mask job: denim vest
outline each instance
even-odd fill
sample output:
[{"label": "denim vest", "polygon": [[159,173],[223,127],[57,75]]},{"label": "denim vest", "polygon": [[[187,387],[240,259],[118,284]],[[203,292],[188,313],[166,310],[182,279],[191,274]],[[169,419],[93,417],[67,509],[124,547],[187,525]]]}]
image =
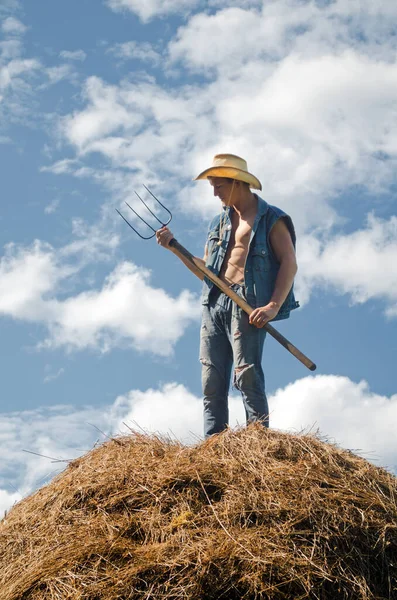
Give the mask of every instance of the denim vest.
[{"label": "denim vest", "polygon": [[[269,205],[258,196],[258,208],[252,229],[247,257],[245,266],[244,283],[247,302],[254,308],[267,305],[273,293],[279,268],[279,264],[272,250],[269,239],[271,229],[279,219],[283,218],[288,228],[295,248],[296,238],[295,231],[291,218],[279,208]],[[208,256],[205,265],[218,276],[220,272],[230,238],[232,226],[231,221],[231,215],[232,207],[223,207],[224,213],[222,217],[223,229],[223,238],[219,246],[220,236],[219,232],[221,215],[217,215],[208,226],[207,245]],[[291,310],[300,306],[295,299],[292,286],[274,321],[288,318]],[[215,285],[206,277],[203,283],[202,304],[208,304],[210,291]]]}]

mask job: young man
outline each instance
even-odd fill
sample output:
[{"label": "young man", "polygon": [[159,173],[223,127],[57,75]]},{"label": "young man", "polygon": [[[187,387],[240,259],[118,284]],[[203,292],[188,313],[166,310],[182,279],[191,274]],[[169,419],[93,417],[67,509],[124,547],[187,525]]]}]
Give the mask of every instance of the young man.
[{"label": "young man", "polygon": [[[228,396],[232,367],[234,363],[233,386],[241,392],[245,408],[247,422],[260,420],[265,426],[269,425],[268,407],[263,370],[261,365],[263,348],[266,332],[263,328],[268,321],[288,318],[291,311],[299,306],[293,295],[293,282],[297,269],[295,253],[295,233],[291,218],[278,208],[269,205],[250,189],[262,190],[261,182],[250,173],[245,160],[232,154],[219,154],[214,157],[212,166],[201,173],[196,179],[207,179],[213,188],[214,196],[219,197],[222,203],[222,212],[211,221],[208,231],[204,260],[206,265],[255,309],[249,317],[236,304],[210,281],[204,277],[202,300],[203,308],[200,348],[204,402],[204,432],[206,437],[222,431],[228,424]],[[156,233],[158,243],[167,247],[174,234],[167,228],[163,228]]]}]

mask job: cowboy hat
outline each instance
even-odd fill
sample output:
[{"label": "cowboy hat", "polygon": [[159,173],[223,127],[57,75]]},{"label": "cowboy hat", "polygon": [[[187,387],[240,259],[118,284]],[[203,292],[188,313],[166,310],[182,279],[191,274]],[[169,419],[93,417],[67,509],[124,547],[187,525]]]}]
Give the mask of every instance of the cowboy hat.
[{"label": "cowboy hat", "polygon": [[248,172],[247,162],[243,159],[233,154],[217,154],[214,157],[212,166],[201,173],[194,180],[206,179],[210,177],[218,177],[229,178],[248,183],[251,188],[262,190],[262,186],[259,180],[252,174]]}]

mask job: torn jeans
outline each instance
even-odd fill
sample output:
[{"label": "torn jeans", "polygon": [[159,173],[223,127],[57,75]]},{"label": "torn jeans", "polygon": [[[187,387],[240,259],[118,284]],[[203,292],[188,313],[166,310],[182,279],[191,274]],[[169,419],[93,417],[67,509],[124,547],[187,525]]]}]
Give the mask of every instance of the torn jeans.
[{"label": "torn jeans", "polygon": [[[228,396],[232,367],[234,363],[234,371],[233,386],[241,392],[245,409],[247,423],[260,420],[265,426],[269,426],[268,413],[268,404],[265,392],[265,381],[261,362],[266,331],[249,324],[248,315],[225,294],[217,288],[211,290],[208,304],[203,306],[200,346],[200,360],[202,364],[202,382],[204,401],[204,436],[208,437],[225,429],[228,424]],[[244,285],[234,284],[230,287],[245,300]]]}]

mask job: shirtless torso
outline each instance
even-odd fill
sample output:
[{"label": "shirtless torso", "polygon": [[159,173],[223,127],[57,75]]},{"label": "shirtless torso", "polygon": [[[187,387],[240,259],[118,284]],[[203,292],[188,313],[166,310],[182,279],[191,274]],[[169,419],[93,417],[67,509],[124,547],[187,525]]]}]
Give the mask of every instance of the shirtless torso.
[{"label": "shirtless torso", "polygon": [[244,274],[245,264],[247,256],[252,229],[257,211],[257,203],[244,214],[239,214],[235,209],[232,213],[232,227],[230,239],[220,274],[220,278],[230,285],[234,283],[244,283]]}]

